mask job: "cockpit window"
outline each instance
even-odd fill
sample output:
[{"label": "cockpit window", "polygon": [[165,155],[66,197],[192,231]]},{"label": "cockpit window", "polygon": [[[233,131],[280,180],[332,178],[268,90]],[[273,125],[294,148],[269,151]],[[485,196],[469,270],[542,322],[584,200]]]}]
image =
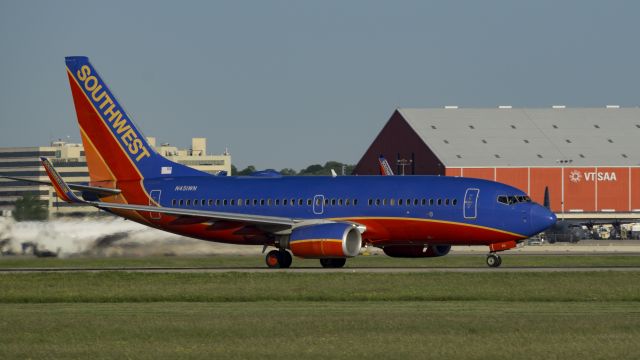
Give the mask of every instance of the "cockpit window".
[{"label": "cockpit window", "polygon": [[499,195],[497,198],[497,202],[503,204],[507,205],[511,205],[524,202],[530,202],[532,201],[530,197],[525,195]]}]

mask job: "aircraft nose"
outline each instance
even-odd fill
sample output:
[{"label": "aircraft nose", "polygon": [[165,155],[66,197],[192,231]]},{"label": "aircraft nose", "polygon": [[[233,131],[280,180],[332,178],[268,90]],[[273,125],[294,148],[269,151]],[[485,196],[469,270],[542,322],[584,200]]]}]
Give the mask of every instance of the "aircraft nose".
[{"label": "aircraft nose", "polygon": [[534,233],[538,233],[543,231],[547,229],[555,224],[557,220],[556,215],[548,209],[544,207],[534,203],[530,211],[531,225]]}]

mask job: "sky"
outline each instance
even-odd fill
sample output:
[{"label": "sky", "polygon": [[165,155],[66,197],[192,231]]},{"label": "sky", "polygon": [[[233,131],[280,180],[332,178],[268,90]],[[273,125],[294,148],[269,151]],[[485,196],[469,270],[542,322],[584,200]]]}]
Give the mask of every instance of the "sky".
[{"label": "sky", "polygon": [[254,165],[258,168],[299,168],[332,160],[356,164],[396,108],[457,106],[464,107],[494,107],[501,104],[517,107],[548,107],[559,104],[575,107],[600,107],[610,104],[632,107],[640,105],[640,49],[638,45],[640,1],[515,1],[410,1],[302,0],[280,1],[20,1],[0,0],[0,147],[45,145],[56,138],[81,142],[65,70],[64,56],[86,55],[144,134],[181,147],[189,147],[191,137],[207,137],[209,153],[222,153],[227,147],[237,168]]}]

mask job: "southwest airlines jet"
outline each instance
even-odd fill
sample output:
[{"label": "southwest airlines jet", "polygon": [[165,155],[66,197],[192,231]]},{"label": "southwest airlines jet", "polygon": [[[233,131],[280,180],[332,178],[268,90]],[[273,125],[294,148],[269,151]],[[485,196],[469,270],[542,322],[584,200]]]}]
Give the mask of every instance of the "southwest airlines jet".
[{"label": "southwest airlines jet", "polygon": [[496,267],[502,264],[498,252],[516,247],[517,243],[546,229],[556,222],[555,214],[533,201],[521,190],[496,182],[469,178],[437,176],[335,176],[315,177],[282,176],[275,172],[261,172],[251,176],[218,176],[205,173],[171,161],[158,154],[150,145],[87,58],[78,56],[65,58],[67,71],[90,176],[89,184],[66,184],[46,157],[42,162],[59,197],[67,202],[87,204],[154,228],[203,240],[242,245],[259,245],[276,248],[266,254],[266,265],[272,268],[288,268],[292,262],[292,255],[305,259],[319,259],[323,267],[343,267],[347,258],[356,257],[363,246],[380,247],[388,256],[414,258],[445,256],[453,245],[486,245],[489,249],[486,261],[489,266]]}]

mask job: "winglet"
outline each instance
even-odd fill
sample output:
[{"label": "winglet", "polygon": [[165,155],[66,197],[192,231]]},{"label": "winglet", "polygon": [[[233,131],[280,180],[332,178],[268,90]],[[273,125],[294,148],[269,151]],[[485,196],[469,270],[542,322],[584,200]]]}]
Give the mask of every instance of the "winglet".
[{"label": "winglet", "polygon": [[66,202],[71,203],[84,203],[84,201],[78,198],[64,181],[60,175],[55,169],[51,163],[47,158],[41,157],[41,161],[50,180],[56,191],[58,197]]}]

